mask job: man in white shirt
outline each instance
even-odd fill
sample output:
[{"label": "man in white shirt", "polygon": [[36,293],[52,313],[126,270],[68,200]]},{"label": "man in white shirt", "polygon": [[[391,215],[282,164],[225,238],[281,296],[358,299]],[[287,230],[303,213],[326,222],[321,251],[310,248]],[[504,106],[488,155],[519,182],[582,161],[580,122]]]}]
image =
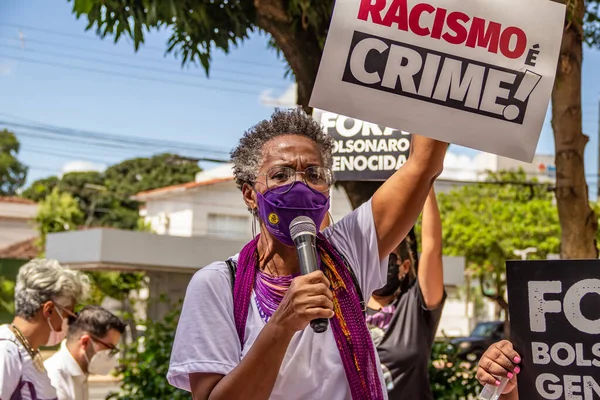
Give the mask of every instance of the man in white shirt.
[{"label": "man in white shirt", "polygon": [[95,306],[87,306],[78,313],[76,318],[70,317],[68,334],[59,351],[44,363],[52,384],[57,392],[58,400],[88,400],[88,389],[87,380],[89,374],[107,375],[117,366],[119,350],[117,348],[121,335],[125,330],[125,324],[117,317],[105,309]]}]

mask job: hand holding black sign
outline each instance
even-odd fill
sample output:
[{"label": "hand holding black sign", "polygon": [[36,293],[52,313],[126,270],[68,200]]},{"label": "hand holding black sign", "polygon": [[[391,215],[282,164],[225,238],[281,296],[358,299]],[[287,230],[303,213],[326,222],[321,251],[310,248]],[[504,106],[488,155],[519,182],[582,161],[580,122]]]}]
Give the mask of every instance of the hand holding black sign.
[{"label": "hand holding black sign", "polygon": [[519,375],[519,398],[529,400],[541,399],[590,400],[600,399],[600,260],[563,260],[559,261],[507,261],[507,277],[511,323],[511,338],[516,349],[523,358],[522,371]]}]

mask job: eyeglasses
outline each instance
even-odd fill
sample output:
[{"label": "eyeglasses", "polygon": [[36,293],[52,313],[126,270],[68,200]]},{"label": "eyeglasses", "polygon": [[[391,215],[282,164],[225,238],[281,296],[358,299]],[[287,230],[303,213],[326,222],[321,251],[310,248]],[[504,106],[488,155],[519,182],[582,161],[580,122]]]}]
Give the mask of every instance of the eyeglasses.
[{"label": "eyeglasses", "polygon": [[79,313],[67,313],[67,316],[69,325],[73,324],[77,319]]},{"label": "eyeglasses", "polygon": [[68,321],[69,325],[77,319],[78,313],[75,313],[65,308],[54,303],[55,308],[58,310],[62,318],[66,317],[62,315],[65,314]]},{"label": "eyeglasses", "polygon": [[323,193],[328,191],[331,187],[333,183],[333,174],[331,170],[325,167],[311,166],[302,171],[297,171],[290,167],[275,167],[270,169],[265,173],[257,176],[265,176],[267,189],[278,194],[283,194],[287,192],[291,189],[291,184],[297,181],[298,174],[304,175],[302,181],[308,186],[314,190]]},{"label": "eyeglasses", "polygon": [[95,337],[90,335],[91,339],[96,342],[101,344],[110,350],[109,353],[109,357],[113,357],[119,353],[120,353],[120,349],[117,347],[111,344],[105,342]]}]

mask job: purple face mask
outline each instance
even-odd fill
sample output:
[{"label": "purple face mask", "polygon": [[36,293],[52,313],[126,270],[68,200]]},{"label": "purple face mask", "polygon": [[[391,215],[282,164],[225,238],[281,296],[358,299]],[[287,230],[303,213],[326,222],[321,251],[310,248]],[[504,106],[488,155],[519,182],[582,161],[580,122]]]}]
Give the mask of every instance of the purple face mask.
[{"label": "purple face mask", "polygon": [[291,238],[289,227],[290,223],[298,216],[305,216],[311,218],[315,224],[318,232],[329,209],[330,200],[326,195],[312,189],[302,182],[297,181],[278,189],[284,191],[290,186],[292,187],[285,193],[274,193],[270,190],[262,194],[257,191],[258,212],[268,231],[284,244],[290,246],[294,246],[294,242]]}]

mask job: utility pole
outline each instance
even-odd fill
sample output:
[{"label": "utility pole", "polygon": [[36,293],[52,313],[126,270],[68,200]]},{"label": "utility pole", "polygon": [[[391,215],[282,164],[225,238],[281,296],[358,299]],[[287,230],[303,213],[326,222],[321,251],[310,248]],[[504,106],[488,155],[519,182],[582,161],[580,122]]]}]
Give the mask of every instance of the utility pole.
[{"label": "utility pole", "polygon": [[26,45],[25,41],[25,37],[23,31],[20,29],[19,28],[18,36],[20,44],[21,49],[25,49],[25,45]]},{"label": "utility pole", "polygon": [[598,169],[596,178],[597,182],[596,184],[597,188],[597,199],[600,203],[600,95],[599,93],[598,100],[598,114],[599,118],[598,123]]},{"label": "utility pole", "polygon": [[[92,199],[91,204],[89,208],[89,213],[85,223],[85,227],[89,227],[91,224],[93,220],[95,211],[96,211],[96,206],[98,198],[96,194]],[[99,192],[104,192],[108,190],[105,186],[88,183],[84,183],[84,188],[92,190]]]},{"label": "utility pole", "polygon": [[538,249],[534,247],[528,247],[530,248],[522,249],[518,249],[513,251],[514,254],[521,257],[522,260],[527,260],[527,256],[532,253],[536,253]]}]

